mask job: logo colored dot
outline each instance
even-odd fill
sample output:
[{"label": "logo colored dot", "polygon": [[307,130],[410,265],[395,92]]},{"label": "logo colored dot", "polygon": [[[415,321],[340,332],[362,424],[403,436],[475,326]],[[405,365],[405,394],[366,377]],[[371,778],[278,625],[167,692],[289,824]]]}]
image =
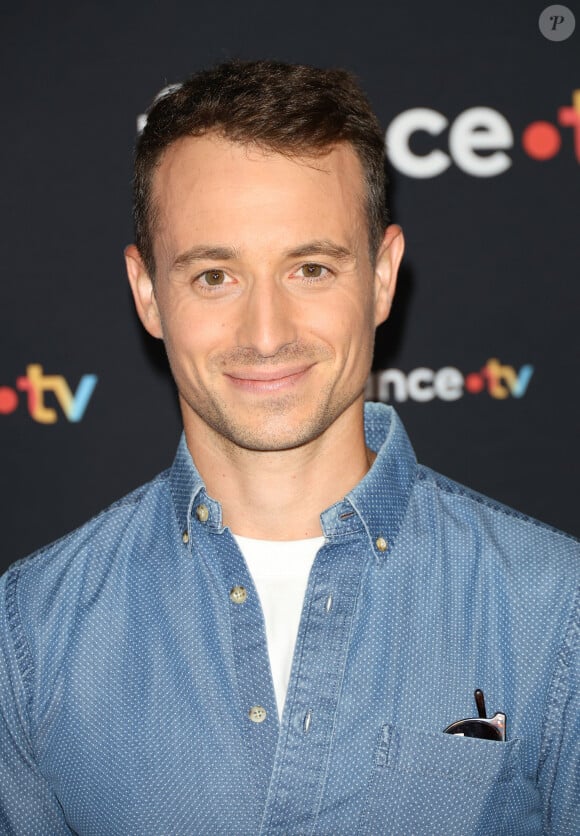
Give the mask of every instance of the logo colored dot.
[{"label": "logo colored dot", "polygon": [[480,393],[483,389],[485,384],[483,376],[479,373],[473,373],[468,374],[465,378],[464,383],[465,389],[472,394]]},{"label": "logo colored dot", "polygon": [[529,156],[537,160],[546,160],[552,158],[559,152],[561,145],[561,136],[559,131],[553,124],[543,121],[536,121],[527,126],[523,132],[522,137],[522,144],[525,151]]},{"label": "logo colored dot", "polygon": [[14,411],[18,405],[18,395],[13,389],[4,386],[0,388],[0,414],[8,414]]}]

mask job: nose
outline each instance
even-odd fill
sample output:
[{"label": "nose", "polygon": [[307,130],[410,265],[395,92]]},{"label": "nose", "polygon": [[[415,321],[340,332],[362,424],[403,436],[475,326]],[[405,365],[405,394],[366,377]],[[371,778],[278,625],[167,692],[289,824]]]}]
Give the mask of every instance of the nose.
[{"label": "nose", "polygon": [[264,357],[272,357],[285,346],[297,340],[295,305],[289,294],[284,292],[284,288],[270,277],[266,277],[262,280],[256,281],[247,291],[244,305],[240,312],[240,321],[238,331],[238,343],[241,347],[250,348]]}]

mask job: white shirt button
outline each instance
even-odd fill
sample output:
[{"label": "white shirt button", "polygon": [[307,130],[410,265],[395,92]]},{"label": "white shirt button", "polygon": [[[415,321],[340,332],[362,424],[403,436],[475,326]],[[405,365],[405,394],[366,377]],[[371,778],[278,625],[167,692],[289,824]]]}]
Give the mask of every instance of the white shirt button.
[{"label": "white shirt button", "polygon": [[245,587],[238,585],[233,587],[230,591],[229,596],[231,601],[236,604],[242,604],[246,602],[247,598],[247,591]]},{"label": "white shirt button", "polygon": [[255,723],[261,723],[265,720],[267,715],[266,711],[263,707],[259,706],[254,706],[249,710],[248,715],[251,721]]},{"label": "white shirt button", "polygon": [[205,504],[201,504],[197,506],[195,513],[198,519],[201,523],[205,523],[209,517],[209,510]]}]

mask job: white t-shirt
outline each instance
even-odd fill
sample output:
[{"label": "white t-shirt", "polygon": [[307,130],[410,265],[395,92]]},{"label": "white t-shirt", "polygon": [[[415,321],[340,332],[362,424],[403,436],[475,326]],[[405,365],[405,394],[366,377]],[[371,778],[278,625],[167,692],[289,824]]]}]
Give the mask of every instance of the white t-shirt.
[{"label": "white t-shirt", "polygon": [[296,639],[308,577],[317,552],[324,542],[324,536],[304,540],[282,541],[260,540],[234,535],[248,567],[258,593],[264,617],[268,650],[278,711],[281,717],[287,691]]}]

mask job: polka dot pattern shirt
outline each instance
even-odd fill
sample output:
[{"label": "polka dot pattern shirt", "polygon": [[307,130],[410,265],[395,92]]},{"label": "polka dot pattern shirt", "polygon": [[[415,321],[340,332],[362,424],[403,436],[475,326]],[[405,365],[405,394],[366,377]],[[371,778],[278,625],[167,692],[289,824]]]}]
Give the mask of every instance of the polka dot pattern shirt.
[{"label": "polka dot pattern shirt", "polygon": [[[0,581],[0,833],[27,836],[57,836],[71,833],[102,836],[362,834],[580,834],[579,616],[577,591],[580,568],[578,543],[572,538],[487,499],[417,464],[406,433],[392,408],[369,403],[364,417],[368,443],[379,454],[370,472],[350,494],[320,515],[325,539],[315,559],[306,590],[284,710],[278,719],[260,604],[242,556],[182,442],[172,468],[57,543],[12,566]],[[488,714],[506,714],[506,741],[455,736],[443,732],[452,722],[476,716],[474,689],[483,690]]]}]

